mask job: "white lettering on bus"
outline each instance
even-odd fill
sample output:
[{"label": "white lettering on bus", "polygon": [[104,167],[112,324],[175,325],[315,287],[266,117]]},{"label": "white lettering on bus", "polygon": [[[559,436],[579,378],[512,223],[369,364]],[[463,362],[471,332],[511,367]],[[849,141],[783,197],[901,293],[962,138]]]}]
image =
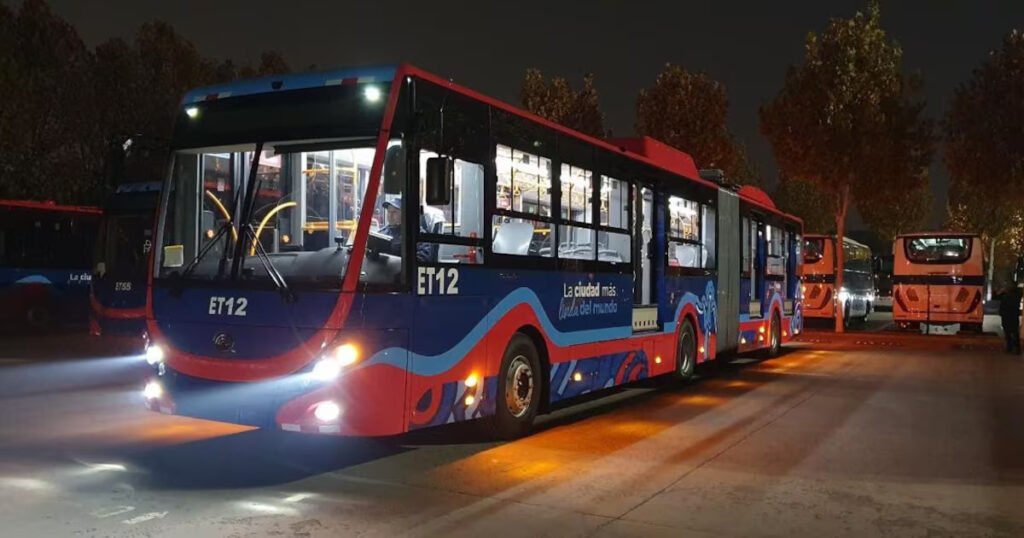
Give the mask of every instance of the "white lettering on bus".
[{"label": "white lettering on bus", "polygon": [[417,293],[420,295],[455,295],[459,294],[458,282],[459,282],[459,269],[453,268],[419,267],[417,277]]},{"label": "white lettering on bus", "polygon": [[235,298],[231,297],[210,296],[208,315],[223,315],[243,317],[247,315],[247,310],[248,300],[244,297]]}]

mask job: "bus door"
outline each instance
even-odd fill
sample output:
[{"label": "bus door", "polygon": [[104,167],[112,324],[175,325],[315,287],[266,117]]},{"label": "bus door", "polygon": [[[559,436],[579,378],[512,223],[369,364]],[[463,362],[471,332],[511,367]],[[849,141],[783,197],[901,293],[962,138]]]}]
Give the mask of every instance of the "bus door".
[{"label": "bus door", "polygon": [[751,276],[751,297],[749,305],[749,313],[751,318],[763,318],[765,309],[768,305],[764,305],[766,293],[767,254],[766,231],[766,225],[761,219],[754,219],[752,223],[752,247],[754,267]]},{"label": "bus door", "polygon": [[641,306],[654,305],[653,297],[655,297],[652,267],[653,263],[654,211],[654,197],[652,189],[647,186],[637,187],[635,197],[637,210],[636,227],[639,231],[637,245],[639,264],[635,265],[634,303]]}]

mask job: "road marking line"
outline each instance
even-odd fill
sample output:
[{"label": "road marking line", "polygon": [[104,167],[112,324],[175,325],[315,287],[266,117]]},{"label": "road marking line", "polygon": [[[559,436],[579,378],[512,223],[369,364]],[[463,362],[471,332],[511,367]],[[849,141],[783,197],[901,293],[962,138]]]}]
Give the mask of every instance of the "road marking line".
[{"label": "road marking line", "polygon": [[141,523],[155,519],[161,519],[167,516],[169,512],[153,512],[147,513],[121,522],[125,524],[133,525]]},{"label": "road marking line", "polygon": [[129,512],[134,511],[136,507],[128,506],[118,506],[106,510],[102,509],[92,512],[91,515],[97,518],[101,518],[101,519],[123,514]]}]

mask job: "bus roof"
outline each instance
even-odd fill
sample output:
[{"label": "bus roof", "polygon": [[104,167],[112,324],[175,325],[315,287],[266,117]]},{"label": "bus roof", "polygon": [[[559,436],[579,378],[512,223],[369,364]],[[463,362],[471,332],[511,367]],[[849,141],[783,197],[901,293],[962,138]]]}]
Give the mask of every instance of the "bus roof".
[{"label": "bus roof", "polygon": [[60,205],[52,201],[16,200],[4,200],[0,199],[0,207],[9,208],[17,208],[32,209],[46,211],[56,211],[98,215],[103,212],[98,207],[69,205]]},{"label": "bus roof", "polygon": [[[836,237],[835,234],[805,234],[805,239],[815,239],[824,238],[833,239]],[[849,237],[844,237],[844,243],[848,243],[853,245],[862,247],[870,250],[869,246],[852,239]]]},{"label": "bus roof", "polygon": [[912,237],[956,237],[973,238],[980,237],[980,233],[966,232],[949,232],[938,231],[934,232],[923,232],[907,233],[898,235],[897,238]]},{"label": "bus roof", "polygon": [[[649,137],[606,140],[579,132],[497,99],[487,96],[469,88],[409,64],[398,65],[358,67],[309,73],[279,75],[239,81],[195,89],[187,92],[182,101],[182,106],[209,100],[280,91],[284,91],[326,86],[384,82],[407,76],[414,76],[445,87],[457,93],[540,124],[566,135],[607,150],[623,154],[630,158],[683,177],[690,181],[719,190],[722,186],[701,178],[691,155]],[[798,217],[780,211],[762,190],[750,187],[739,188],[738,196],[745,201],[764,210],[797,222],[803,223]]]}]

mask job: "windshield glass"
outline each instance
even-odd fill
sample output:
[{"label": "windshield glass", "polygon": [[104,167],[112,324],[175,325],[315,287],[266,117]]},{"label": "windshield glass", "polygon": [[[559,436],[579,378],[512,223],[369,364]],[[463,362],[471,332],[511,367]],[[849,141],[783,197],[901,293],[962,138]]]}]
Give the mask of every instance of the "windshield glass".
[{"label": "windshield glass", "polygon": [[804,264],[813,264],[818,262],[823,259],[824,243],[824,238],[810,238],[805,240],[804,245]]},{"label": "windshield glass", "polygon": [[[342,248],[351,243],[369,180],[369,173],[375,151],[372,138],[349,140],[319,140],[300,143],[266,143],[256,163],[255,199],[248,222],[259,244],[246,239],[240,278],[248,280],[269,279],[268,273],[256,257],[259,246],[268,254],[270,263],[290,283],[338,286],[345,269],[348,249]],[[158,272],[160,276],[180,275],[192,264],[189,277],[203,279],[229,277],[236,243],[244,234],[235,221],[243,214],[244,190],[248,182],[256,144],[223,148],[204,148],[177,152],[169,192]],[[379,226],[383,219],[378,210],[373,221]]]},{"label": "windshield glass", "polygon": [[970,257],[971,249],[971,238],[967,237],[916,237],[905,239],[905,251],[908,260],[913,263],[963,263]]},{"label": "windshield glass", "polygon": [[106,215],[103,219],[98,243],[97,276],[136,280],[144,280],[147,275],[147,260],[152,247],[152,233],[153,213],[144,214],[120,214]]}]

